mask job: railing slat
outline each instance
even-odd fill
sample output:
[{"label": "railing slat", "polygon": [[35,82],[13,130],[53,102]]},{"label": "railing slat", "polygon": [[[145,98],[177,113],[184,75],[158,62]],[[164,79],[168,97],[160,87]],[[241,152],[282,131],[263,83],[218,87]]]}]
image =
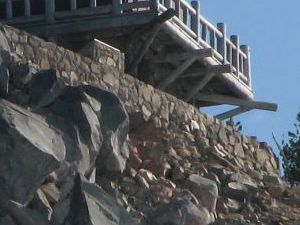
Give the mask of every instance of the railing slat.
[{"label": "railing slat", "polygon": [[175,9],[176,15],[179,19],[180,17],[180,0],[175,0]]},{"label": "railing slat", "polygon": [[200,20],[199,22],[200,16],[200,5],[198,1],[192,1],[191,4],[194,9],[196,13],[197,14],[192,14],[191,17],[191,30],[196,34],[197,38],[197,43],[199,40],[199,24]]},{"label": "railing slat", "polygon": [[251,63],[250,54],[250,50],[249,46],[245,45],[242,45],[241,47],[241,51],[247,56],[246,60],[243,62],[243,66],[244,72],[243,74],[247,77],[248,81],[248,85],[251,89]]},{"label": "railing slat", "polygon": [[236,46],[236,50],[234,50],[234,54],[232,54],[232,63],[234,67],[235,65],[236,70],[236,74],[239,78],[239,51],[240,53],[239,44],[239,37],[236,35],[232,35],[230,38],[231,42]]},{"label": "railing slat", "polygon": [[182,19],[184,24],[188,25],[188,9],[185,7],[183,7],[183,18]]},{"label": "railing slat", "polygon": [[28,17],[31,16],[31,11],[30,0],[24,0],[24,15]]},{"label": "railing slat", "polygon": [[72,10],[76,10],[77,8],[77,0],[72,0],[70,1],[71,9]]},{"label": "railing slat", "polygon": [[12,19],[13,14],[12,13],[12,0],[6,0],[6,18],[8,19]]},{"label": "railing slat", "polygon": [[95,8],[97,7],[97,1],[95,0],[90,0],[90,7]]},{"label": "railing slat", "polygon": [[150,0],[150,10],[154,12],[157,12],[159,8],[159,1],[157,0]]},{"label": "railing slat", "polygon": [[202,24],[202,33],[201,31],[202,35],[201,36],[204,41],[207,42],[207,25],[203,23]]},{"label": "railing slat", "polygon": [[55,15],[55,0],[45,0],[46,2],[45,6],[46,18],[47,23],[53,23],[55,18],[54,19]]},{"label": "railing slat", "polygon": [[217,26],[220,32],[222,33],[222,37],[219,37],[217,43],[218,41],[217,46],[217,51],[222,55],[223,59],[223,64],[226,64],[227,57],[226,48],[226,24],[222,23],[218,23]]},{"label": "railing slat", "polygon": [[210,30],[210,36],[209,34],[210,40],[210,44],[212,48],[216,49],[215,42],[215,34],[214,30]]}]

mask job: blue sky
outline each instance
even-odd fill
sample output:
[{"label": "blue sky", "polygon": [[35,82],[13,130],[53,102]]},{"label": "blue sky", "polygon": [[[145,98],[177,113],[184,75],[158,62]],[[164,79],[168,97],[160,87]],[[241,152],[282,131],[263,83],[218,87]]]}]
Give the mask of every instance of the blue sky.
[{"label": "blue sky", "polygon": [[[285,1],[281,0],[244,0],[240,1],[236,0],[201,0],[201,13],[208,19],[215,24],[218,22],[223,22],[227,24],[228,34],[239,34],[241,44],[248,44],[251,48],[252,74],[252,82],[255,96],[255,100],[273,102],[278,103],[279,107],[277,113],[255,110],[251,111],[235,118],[236,121],[241,121],[243,126],[243,133],[248,135],[257,136],[259,140],[268,142],[273,148],[274,152],[278,154],[275,144],[272,138],[272,131],[280,142],[283,137],[287,138],[287,132],[293,128],[297,112],[300,111],[300,4],[300,0],[291,0]],[[217,110],[209,110],[213,114]]]}]

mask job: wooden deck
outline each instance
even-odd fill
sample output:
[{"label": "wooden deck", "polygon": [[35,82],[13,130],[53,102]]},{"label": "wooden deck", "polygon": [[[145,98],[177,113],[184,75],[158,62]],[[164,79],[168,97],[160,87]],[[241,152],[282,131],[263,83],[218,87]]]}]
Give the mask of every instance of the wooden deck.
[{"label": "wooden deck", "polygon": [[[184,0],[156,0],[125,2],[121,0],[0,0],[0,17],[4,23],[20,28],[40,36],[58,40],[65,39],[71,42],[89,40],[98,38],[124,51],[126,56],[126,71],[153,85],[197,106],[225,104],[242,105],[235,103],[242,101],[252,101],[253,97],[251,82],[250,48],[246,45],[240,45],[239,37],[235,34],[227,38],[226,27],[225,23],[220,23],[215,26],[200,14],[200,4],[196,1],[192,1],[191,5]],[[243,107],[239,109],[245,111],[252,109],[254,106]],[[218,101],[216,95],[226,97]],[[39,4],[42,8],[34,8],[35,4]],[[121,37],[128,37],[125,41]],[[57,4],[65,1],[65,4]],[[210,95],[214,99],[211,102]],[[255,109],[259,107],[255,104]]]}]

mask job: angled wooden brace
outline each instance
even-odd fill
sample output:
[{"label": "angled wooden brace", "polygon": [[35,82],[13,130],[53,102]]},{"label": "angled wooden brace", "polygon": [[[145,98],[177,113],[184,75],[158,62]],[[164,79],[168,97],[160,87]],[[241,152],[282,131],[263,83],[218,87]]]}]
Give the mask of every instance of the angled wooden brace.
[{"label": "angled wooden brace", "polygon": [[221,120],[225,120],[235,116],[249,111],[253,109],[251,108],[242,107],[238,107],[232,110],[226,111],[228,112],[222,113],[221,114],[214,116],[218,119]]}]

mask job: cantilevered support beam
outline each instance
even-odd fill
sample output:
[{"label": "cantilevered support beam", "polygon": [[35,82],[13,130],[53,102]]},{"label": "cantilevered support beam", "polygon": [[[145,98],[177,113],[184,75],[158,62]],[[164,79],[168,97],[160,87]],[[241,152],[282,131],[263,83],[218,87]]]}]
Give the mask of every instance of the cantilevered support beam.
[{"label": "cantilevered support beam", "polygon": [[153,58],[153,63],[174,63],[180,61],[186,60],[187,58],[196,57],[200,55],[201,55],[201,58],[206,57],[212,57],[213,55],[213,49],[209,48],[205,49],[199,49],[182,53],[177,53],[169,54],[157,57],[154,60]]},{"label": "cantilevered support beam", "polygon": [[[162,90],[163,90],[176,80],[181,74],[197,60],[202,58],[211,57],[213,56],[213,52],[211,48],[209,52],[207,49],[200,49],[202,50],[197,50],[197,54],[196,54],[193,52],[192,51],[193,56],[189,57],[187,57],[185,61],[171,74],[159,83],[157,87],[158,88]],[[209,54],[207,53],[210,52]]]},{"label": "cantilevered support beam", "polygon": [[229,64],[225,64],[227,65],[217,65],[198,69],[192,70],[194,71],[189,71],[183,74],[180,78],[186,78],[195,77],[199,77],[212,72],[213,73],[219,74],[228,73],[232,73],[233,71],[233,67]]},{"label": "cantilevered support beam", "polygon": [[242,113],[248,112],[248,111],[252,110],[251,108],[239,107],[238,107],[234,109],[221,114],[215,116],[217,119],[222,120],[223,120],[233,117]]},{"label": "cantilevered support beam", "polygon": [[130,65],[128,71],[131,74],[136,74],[137,70],[137,68],[139,64],[150,47],[153,42],[155,38],[158,34],[161,28],[163,23],[168,20],[175,16],[176,12],[172,9],[168,9],[168,10],[161,14],[158,18],[153,21],[153,27],[149,35],[144,43],[140,49],[137,53]]},{"label": "cantilevered support beam", "polygon": [[188,102],[200,91],[204,88],[209,81],[217,74],[213,72],[211,72],[209,73],[194,86],[190,92],[188,92],[188,93],[184,98],[185,101]]},{"label": "cantilevered support beam", "polygon": [[195,96],[195,97],[197,100],[209,102],[219,104],[223,104],[236,105],[242,107],[253,109],[258,109],[270,111],[277,111],[278,105],[274,103],[263,102],[257,101],[253,101],[245,100],[233,97],[223,96],[225,95],[207,94],[201,93]]}]

